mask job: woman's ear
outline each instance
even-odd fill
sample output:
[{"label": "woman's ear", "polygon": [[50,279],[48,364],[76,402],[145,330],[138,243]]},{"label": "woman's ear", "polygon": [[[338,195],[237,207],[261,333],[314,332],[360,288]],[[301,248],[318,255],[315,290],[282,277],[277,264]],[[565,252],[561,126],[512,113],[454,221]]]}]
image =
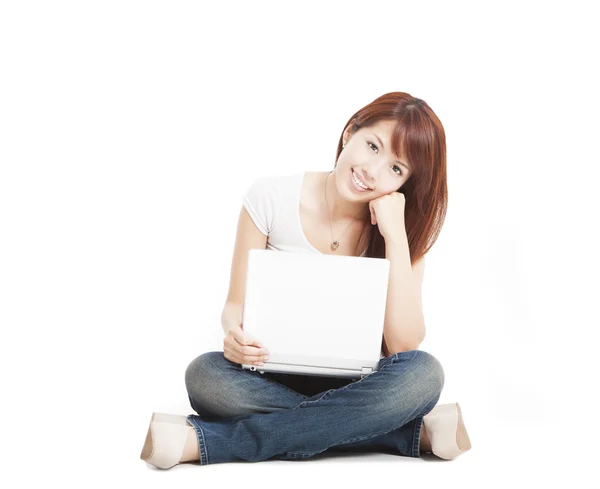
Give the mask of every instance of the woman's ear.
[{"label": "woman's ear", "polygon": [[342,139],[342,142],[347,144],[348,140],[349,140],[351,135],[354,131],[352,131],[354,120],[352,120],[348,125],[344,131]]}]

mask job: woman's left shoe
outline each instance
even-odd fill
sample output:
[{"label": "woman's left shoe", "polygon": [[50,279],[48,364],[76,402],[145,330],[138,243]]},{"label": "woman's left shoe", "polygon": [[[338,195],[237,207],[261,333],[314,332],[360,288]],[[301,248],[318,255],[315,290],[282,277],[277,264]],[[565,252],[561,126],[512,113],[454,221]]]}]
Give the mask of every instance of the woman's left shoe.
[{"label": "woman's left shoe", "polygon": [[466,430],[460,407],[458,403],[436,405],[423,419],[423,428],[425,429],[431,445],[431,450],[433,454],[443,459],[450,460],[471,449],[471,443]]},{"label": "woman's left shoe", "polygon": [[162,413],[153,413],[148,430],[144,445],[140,457],[141,459],[161,469],[168,469],[176,465],[181,461],[188,436],[193,427],[187,420],[187,416],[177,415]]}]

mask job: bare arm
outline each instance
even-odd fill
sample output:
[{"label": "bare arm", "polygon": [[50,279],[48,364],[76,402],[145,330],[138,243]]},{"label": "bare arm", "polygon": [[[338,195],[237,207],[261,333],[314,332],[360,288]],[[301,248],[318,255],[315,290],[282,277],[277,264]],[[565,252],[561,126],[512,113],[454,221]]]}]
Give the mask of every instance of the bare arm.
[{"label": "bare arm", "polygon": [[388,351],[383,353],[389,356],[396,353],[416,349],[425,337],[425,327],[422,309],[421,286],[424,269],[424,263],[423,258],[415,263],[414,270],[411,265],[409,247],[405,235],[401,239],[394,241],[386,241],[386,258],[390,260],[390,275],[389,279],[384,328],[384,340]]},{"label": "bare arm", "polygon": [[229,328],[233,326],[240,326],[243,328],[242,322],[243,310],[243,303],[241,304],[233,302],[226,302],[222,313],[221,320],[223,331],[227,334]]},{"label": "bare arm", "polygon": [[256,226],[244,206],[242,206],[239,217],[236,239],[232,261],[228,294],[221,317],[222,326],[225,334],[230,326],[240,326],[242,323],[243,304],[245,295],[245,290],[247,271],[248,254],[250,249],[265,249],[267,244],[267,236],[263,234]]}]

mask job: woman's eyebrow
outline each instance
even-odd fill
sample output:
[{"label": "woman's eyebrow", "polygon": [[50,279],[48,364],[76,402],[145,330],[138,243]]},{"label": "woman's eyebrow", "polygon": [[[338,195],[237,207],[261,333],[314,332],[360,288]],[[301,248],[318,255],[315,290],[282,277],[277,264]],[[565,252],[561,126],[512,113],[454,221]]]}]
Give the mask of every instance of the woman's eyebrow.
[{"label": "woman's eyebrow", "polygon": [[[377,134],[373,133],[371,133],[378,141],[383,149],[385,149],[383,143]],[[399,160],[397,160],[395,161],[405,167],[409,172],[410,170],[410,169],[408,165],[403,162]]]}]

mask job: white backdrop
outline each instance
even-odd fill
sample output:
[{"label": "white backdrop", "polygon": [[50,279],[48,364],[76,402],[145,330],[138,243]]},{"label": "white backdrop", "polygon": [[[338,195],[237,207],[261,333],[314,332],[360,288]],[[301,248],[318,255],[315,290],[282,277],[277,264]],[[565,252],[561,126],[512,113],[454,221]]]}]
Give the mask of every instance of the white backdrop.
[{"label": "white backdrop", "polygon": [[5,478],[13,469],[20,482],[75,479],[92,488],[123,482],[155,487],[180,479],[185,484],[241,478],[242,484],[273,483],[279,469],[292,487],[300,483],[295,462],[179,467],[161,474],[138,459],[152,411],[190,415],[183,371],[196,355],[222,348],[221,312],[228,290],[233,245],[243,192],[258,176],[333,169],[337,140],[351,114],[385,92],[404,91],[427,101],[445,126],[448,148],[449,209],[441,235],[427,259],[423,290],[427,337],[421,348],[440,358],[447,378],[440,402],[460,402],[474,449],[452,462],[440,465],[386,455],[350,455],[300,465],[317,477],[332,471],[340,482],[351,487],[372,481],[376,469],[384,477],[473,487],[566,480],[595,488],[588,463],[598,439],[596,405],[598,363],[591,358],[598,341],[598,205],[593,193],[598,183],[598,119],[597,32],[591,2],[206,2],[117,1],[94,2],[4,2],[0,7],[0,270],[4,447]]}]

